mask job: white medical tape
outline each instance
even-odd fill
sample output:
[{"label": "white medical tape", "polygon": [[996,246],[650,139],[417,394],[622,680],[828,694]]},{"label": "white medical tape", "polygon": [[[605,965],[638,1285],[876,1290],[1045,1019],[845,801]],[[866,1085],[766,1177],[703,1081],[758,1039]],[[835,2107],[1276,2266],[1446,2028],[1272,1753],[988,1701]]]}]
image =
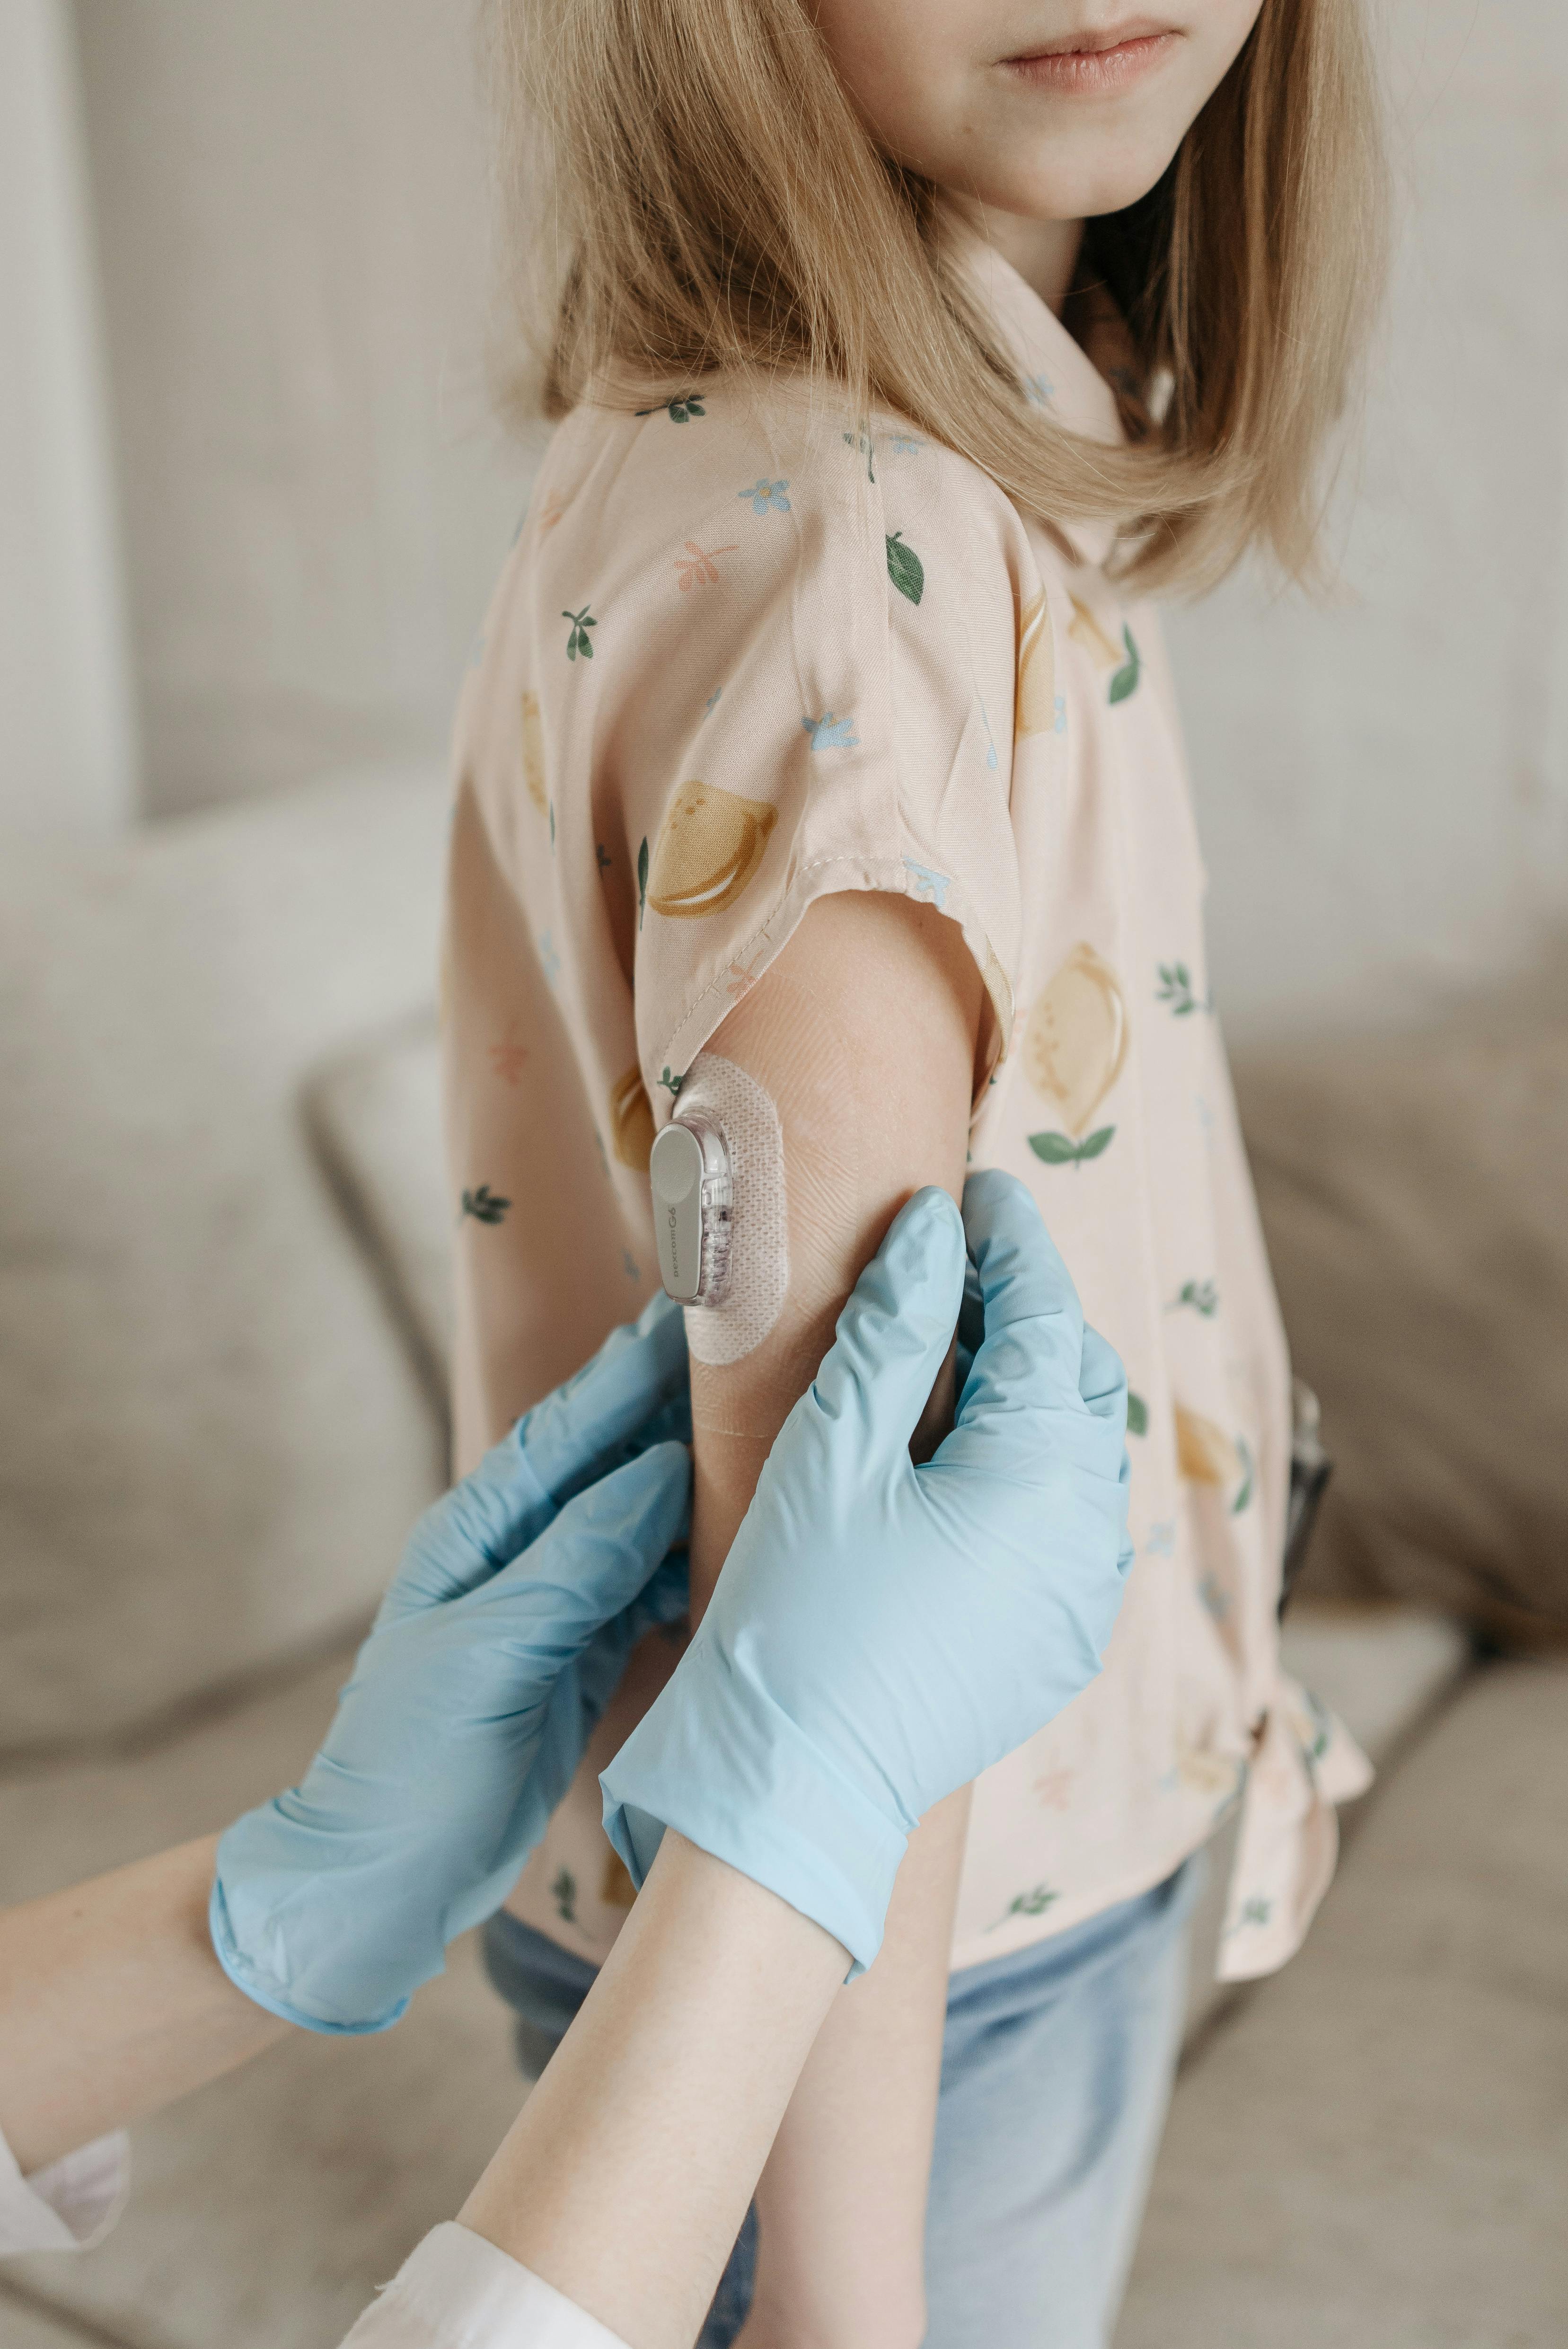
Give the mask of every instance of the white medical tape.
[{"label": "white medical tape", "polygon": [[779,1118],[769,1094],[748,1073],[721,1055],[704,1051],[692,1062],[681,1089],[680,1109],[698,1108],[722,1127],[729,1158],[733,1194],[728,1284],[724,1300],[717,1306],[688,1306],[684,1310],[688,1350],[696,1360],[712,1366],[732,1363],[745,1357],[770,1333],[782,1311],[789,1283],[788,1227],[783,1141]]}]

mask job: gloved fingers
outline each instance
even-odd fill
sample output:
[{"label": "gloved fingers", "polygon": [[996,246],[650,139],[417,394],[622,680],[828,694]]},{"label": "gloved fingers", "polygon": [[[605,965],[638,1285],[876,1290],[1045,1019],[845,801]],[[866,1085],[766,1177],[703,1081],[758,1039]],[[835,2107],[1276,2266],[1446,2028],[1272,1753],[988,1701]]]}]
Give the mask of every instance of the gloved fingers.
[{"label": "gloved fingers", "polygon": [[1085,1325],[1078,1382],[1079,1392],[1089,1412],[1125,1434],[1128,1380],[1119,1353],[1091,1327]]},{"label": "gloved fingers", "polygon": [[[670,1552],[688,1537],[691,1463],[686,1446],[670,1441],[642,1453],[571,1499],[531,1547],[472,1595],[471,1603],[482,1610],[486,1639],[517,1637],[536,1651],[553,1676],[582,1651],[603,1627],[645,1599]],[[655,1604],[670,1605],[674,1594],[666,1583]]]},{"label": "gloved fingers", "polygon": [[903,1454],[952,1341],[961,1296],[965,1258],[962,1224],[947,1194],[930,1186],[915,1194],[895,1217],[877,1254],[863,1270],[839,1319],[833,1344],[779,1440],[782,1446],[798,1414],[808,1413],[832,1441],[845,1443],[859,1457],[877,1449],[892,1457]]},{"label": "gloved fingers", "polygon": [[1072,1278],[1045,1225],[1034,1199],[1020,1180],[996,1168],[972,1174],[965,1185],[964,1224],[983,1303],[983,1338],[977,1353],[1017,1324],[1045,1324],[1037,1333],[1041,1366],[1059,1371],[1061,1385],[1077,1383],[1083,1328],[1082,1309]]},{"label": "gloved fingers", "polygon": [[477,1467],[422,1519],[381,1617],[386,1621],[465,1593],[489,1578],[540,1537],[561,1504],[621,1460],[627,1449],[669,1440],[690,1441],[689,1397],[683,1319],[677,1307],[661,1291],[634,1323],[615,1330],[584,1367],[527,1413],[486,1455]]},{"label": "gloved fingers", "polygon": [[649,1630],[667,1629],[685,1622],[690,1612],[688,1550],[684,1547],[672,1549],[627,1610],[630,1641],[634,1644]]},{"label": "gloved fingers", "polygon": [[539,1481],[557,1506],[585,1488],[625,1446],[646,1447],[654,1421],[658,1420],[661,1438],[690,1441],[689,1392],[684,1318],[676,1302],[660,1289],[634,1321],[615,1330],[587,1364],[526,1414],[518,1430],[522,1450]]}]

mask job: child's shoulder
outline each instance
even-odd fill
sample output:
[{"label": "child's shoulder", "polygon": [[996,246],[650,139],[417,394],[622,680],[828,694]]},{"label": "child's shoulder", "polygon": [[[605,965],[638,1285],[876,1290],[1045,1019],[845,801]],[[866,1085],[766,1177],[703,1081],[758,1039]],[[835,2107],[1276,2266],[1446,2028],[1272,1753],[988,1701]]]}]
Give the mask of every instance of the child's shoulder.
[{"label": "child's shoulder", "polygon": [[1017,556],[1024,531],[1016,509],[982,468],[895,414],[857,415],[826,388],[789,374],[715,376],[642,404],[584,402],[560,425],[539,478],[531,517],[537,537],[558,533],[558,545],[584,538],[614,541],[624,559],[667,562],[669,546],[704,548],[709,536],[765,523],[822,559],[876,544],[916,514],[926,532],[953,533],[977,555],[988,541],[1004,559]]}]

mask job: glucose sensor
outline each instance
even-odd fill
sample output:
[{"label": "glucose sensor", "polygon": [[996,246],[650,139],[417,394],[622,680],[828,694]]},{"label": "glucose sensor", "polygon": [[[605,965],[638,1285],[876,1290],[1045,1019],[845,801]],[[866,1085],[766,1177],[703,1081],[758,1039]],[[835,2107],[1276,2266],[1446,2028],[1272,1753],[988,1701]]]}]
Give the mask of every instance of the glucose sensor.
[{"label": "glucose sensor", "polygon": [[649,1164],[658,1261],[662,1283],[670,1296],[686,1306],[717,1307],[728,1293],[734,1193],[728,1144],[721,1123],[695,1105],[677,1112],[655,1140]]}]

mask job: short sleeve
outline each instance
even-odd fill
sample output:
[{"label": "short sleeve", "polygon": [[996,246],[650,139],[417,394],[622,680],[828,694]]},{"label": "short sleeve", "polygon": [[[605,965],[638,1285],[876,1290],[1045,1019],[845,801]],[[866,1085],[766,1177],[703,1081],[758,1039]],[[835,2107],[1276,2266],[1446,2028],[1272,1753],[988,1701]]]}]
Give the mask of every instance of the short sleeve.
[{"label": "short sleeve", "polygon": [[627,669],[606,704],[601,765],[636,886],[634,961],[637,1046],[650,1097],[667,1105],[685,1070],[732,1007],[758,980],[816,897],[847,890],[883,890],[931,905],[959,926],[988,989],[993,1061],[1008,1040],[1020,924],[1017,861],[1009,808],[1019,631],[1031,597],[1029,543],[1011,506],[974,467],[890,422],[856,429],[784,396],[733,397],[718,390],[683,425],[651,417],[620,478],[620,496],[660,542],[639,582],[645,632],[614,650]]}]

